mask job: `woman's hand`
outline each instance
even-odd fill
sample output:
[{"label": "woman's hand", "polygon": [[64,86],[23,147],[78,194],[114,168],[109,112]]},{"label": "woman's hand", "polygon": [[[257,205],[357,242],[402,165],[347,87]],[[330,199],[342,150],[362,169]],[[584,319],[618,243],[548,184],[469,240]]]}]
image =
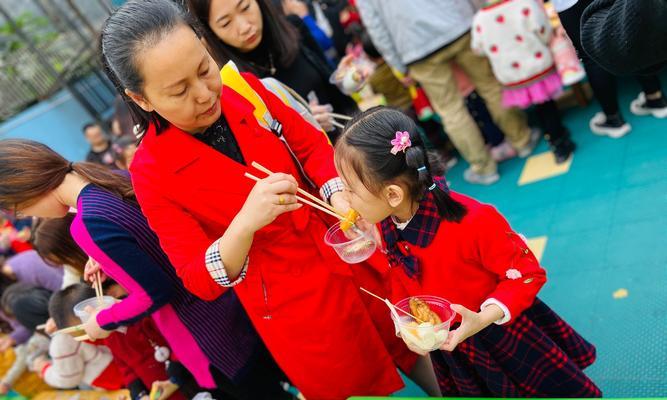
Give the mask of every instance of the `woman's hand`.
[{"label": "woman's hand", "polygon": [[85,282],[86,281],[92,282],[96,279],[96,275],[99,271],[102,284],[108,277],[101,271],[101,265],[97,261],[90,257],[84,268],[84,273],[83,277]]},{"label": "woman's hand", "polygon": [[322,129],[326,132],[331,132],[334,128],[333,124],[334,120],[330,114],[333,110],[332,106],[328,104],[322,105],[311,103],[309,106],[312,115],[318,123]]},{"label": "woman's hand", "polygon": [[296,180],[293,176],[282,173],[275,173],[264,179],[257,182],[247,198],[245,203],[235,219],[245,226],[248,231],[253,234],[267,225],[273,222],[276,218],[284,213],[293,211],[302,207],[302,204],[298,204],[296,200],[296,196],[298,184]]},{"label": "woman's hand", "polygon": [[111,332],[101,328],[97,321],[97,314],[102,310],[95,310],[93,307],[89,306],[85,308],[86,312],[90,314],[90,316],[87,321],[83,324],[83,328],[92,341],[105,338],[109,336]]},{"label": "woman's hand", "polygon": [[487,327],[493,322],[503,318],[504,314],[501,308],[494,304],[490,304],[478,313],[472,311],[461,305],[452,305],[451,308],[462,316],[462,321],[459,327],[455,330],[450,332],[447,341],[439,349],[449,351],[453,351],[457,345]]}]

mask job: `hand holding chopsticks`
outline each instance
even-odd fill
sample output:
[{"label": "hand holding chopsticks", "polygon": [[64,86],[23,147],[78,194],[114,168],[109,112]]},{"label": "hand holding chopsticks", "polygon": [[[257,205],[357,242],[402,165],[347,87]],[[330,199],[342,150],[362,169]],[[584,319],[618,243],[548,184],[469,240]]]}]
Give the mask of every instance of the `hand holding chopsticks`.
[{"label": "hand holding chopsticks", "polygon": [[[304,197],[297,195],[296,197],[298,201],[311,206],[340,220],[349,222],[353,228],[357,228],[354,226],[355,221],[348,221],[346,215],[336,209],[326,202],[304,190],[300,188],[297,188],[297,192]],[[252,162],[251,165],[255,168],[269,175],[274,174],[269,169],[256,162]],[[258,181],[261,179],[246,172],[245,176],[251,179]],[[363,232],[359,231],[362,235]]]}]

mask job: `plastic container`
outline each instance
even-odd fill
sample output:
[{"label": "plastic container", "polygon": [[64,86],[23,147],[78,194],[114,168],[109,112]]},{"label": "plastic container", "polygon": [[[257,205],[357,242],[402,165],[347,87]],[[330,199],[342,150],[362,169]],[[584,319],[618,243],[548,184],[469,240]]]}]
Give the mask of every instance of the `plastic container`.
[{"label": "plastic container", "polygon": [[[447,339],[451,323],[457,314],[451,308],[451,303],[443,298],[432,296],[413,296],[423,301],[428,304],[430,309],[440,317],[442,323],[435,325],[428,323],[420,323],[408,315],[398,311],[396,315],[392,313],[392,318],[398,335],[411,347],[427,352],[438,350]],[[411,297],[402,300],[395,304],[394,307],[405,311],[411,313],[409,305]]]},{"label": "plastic container", "polygon": [[84,310],[86,307],[91,306],[95,309],[105,309],[111,306],[116,303],[116,298],[109,296],[102,296],[102,304],[99,303],[97,297],[90,298],[76,304],[73,309],[74,314],[80,319],[82,323],[86,322],[90,316],[90,314]]},{"label": "plastic container", "polygon": [[362,233],[356,228],[349,229],[344,233],[340,226],[340,222],[338,222],[327,231],[324,238],[325,243],[333,248],[341,259],[349,264],[354,264],[362,262],[371,257],[377,248],[377,243],[373,237],[373,225],[369,226],[368,230]]},{"label": "plastic container", "polygon": [[353,59],[349,64],[339,66],[330,77],[329,82],[335,85],[346,95],[350,95],[361,90],[366,84],[368,79],[372,73],[374,68],[373,63],[362,57]]}]

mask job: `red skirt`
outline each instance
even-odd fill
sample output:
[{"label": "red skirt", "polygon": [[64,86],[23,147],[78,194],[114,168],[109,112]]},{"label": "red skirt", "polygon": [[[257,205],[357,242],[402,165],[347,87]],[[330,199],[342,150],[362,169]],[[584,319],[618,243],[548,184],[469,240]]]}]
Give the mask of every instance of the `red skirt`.
[{"label": "red skirt", "polygon": [[533,305],[508,325],[491,325],[457,346],[453,352],[438,351],[430,353],[443,396],[510,397],[601,397],[601,390],[582,371],[594,362],[596,356],[595,347],[582,337],[543,302],[536,298]]}]

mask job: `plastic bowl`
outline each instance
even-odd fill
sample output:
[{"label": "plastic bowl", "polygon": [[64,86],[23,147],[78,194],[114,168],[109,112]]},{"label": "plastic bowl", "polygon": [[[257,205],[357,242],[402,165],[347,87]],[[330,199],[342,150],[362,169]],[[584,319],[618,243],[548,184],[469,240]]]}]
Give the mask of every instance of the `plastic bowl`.
[{"label": "plastic bowl", "polygon": [[325,243],[333,248],[342,260],[349,264],[354,264],[362,262],[371,257],[377,248],[377,242],[373,239],[372,224],[363,234],[353,228],[343,232],[340,226],[340,222],[338,222],[327,231],[324,238]]},{"label": "plastic bowl", "polygon": [[408,345],[426,352],[430,352],[438,349],[444,344],[447,339],[451,323],[457,314],[451,308],[451,303],[443,298],[432,296],[414,296],[402,300],[395,304],[394,307],[405,311],[411,313],[409,302],[411,298],[415,297],[427,303],[432,311],[440,317],[442,323],[435,325],[428,323],[420,323],[408,315],[398,311],[398,319],[392,312],[392,317],[397,333],[404,341]]},{"label": "plastic bowl", "polygon": [[90,306],[97,310],[100,309],[105,309],[111,306],[116,303],[116,298],[109,296],[103,296],[101,305],[98,301],[97,297],[90,298],[80,302],[75,305],[73,309],[74,314],[84,323],[90,318],[90,314],[85,311],[86,307]]}]

